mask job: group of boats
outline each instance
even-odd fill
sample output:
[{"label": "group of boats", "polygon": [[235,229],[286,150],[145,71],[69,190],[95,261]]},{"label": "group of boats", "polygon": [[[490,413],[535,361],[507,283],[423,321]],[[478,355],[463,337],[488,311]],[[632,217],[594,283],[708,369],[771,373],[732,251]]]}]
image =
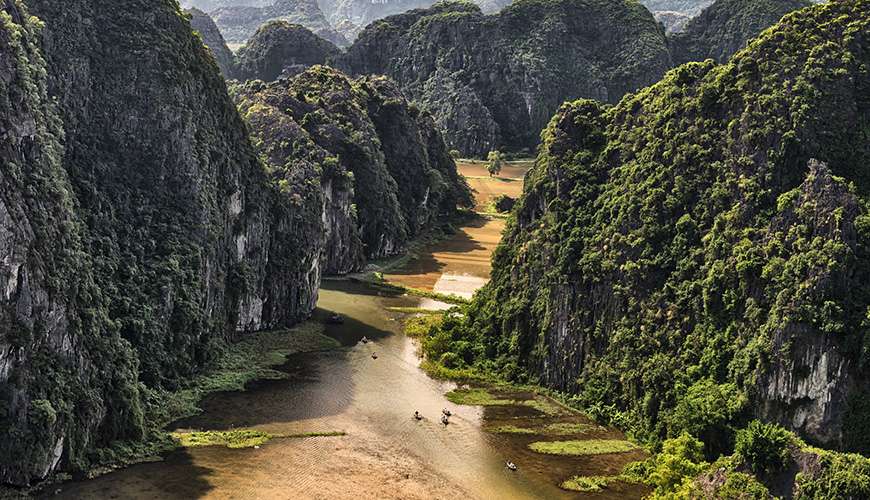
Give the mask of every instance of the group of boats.
[{"label": "group of boats", "polygon": [[[442,409],[442,412],[440,420],[442,424],[447,425],[450,423],[449,419],[452,415],[451,411],[447,409]],[[415,411],[413,417],[419,421],[425,419],[419,411]]]},{"label": "group of boats", "polygon": [[[445,426],[449,425],[452,412],[445,408],[441,411],[440,422]],[[328,319],[328,323],[333,324],[344,324],[344,318],[338,314],[333,314]],[[506,468],[512,471],[517,471],[517,466],[512,461],[508,461],[504,464]],[[415,411],[413,415],[413,419],[420,421],[424,419],[423,415],[419,411]],[[365,336],[359,341],[364,344],[369,344],[369,339]],[[377,359],[378,357],[377,353],[373,352],[371,355],[372,359]]]},{"label": "group of boats", "polygon": [[[442,409],[442,413],[440,419],[441,423],[447,426],[450,422],[449,420],[452,415],[451,411],[445,408],[446,409]],[[517,465],[511,461],[507,461],[505,464],[506,468],[512,471],[517,471]],[[424,419],[423,415],[419,411],[415,411],[413,417],[415,419],[419,421]]]}]

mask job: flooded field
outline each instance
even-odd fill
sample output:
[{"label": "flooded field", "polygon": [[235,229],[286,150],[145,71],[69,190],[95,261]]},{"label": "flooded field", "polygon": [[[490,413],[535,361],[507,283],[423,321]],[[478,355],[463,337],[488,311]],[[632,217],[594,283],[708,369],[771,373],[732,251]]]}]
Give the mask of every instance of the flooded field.
[{"label": "flooded field", "polygon": [[[346,281],[325,282],[316,319],[323,320],[334,312],[344,315],[344,324],[327,326],[327,333],[345,345],[342,349],[290,357],[282,369],[291,374],[291,379],[253,383],[246,392],[218,393],[203,401],[204,414],[174,424],[179,430],[221,430],[246,427],[278,434],[344,430],[344,436],[273,440],[256,449],[190,448],[173,453],[161,462],[141,464],[88,481],[62,485],[59,497],[68,498],[444,498],[518,499],[529,498],[638,498],[642,492],[635,487],[615,485],[602,493],[584,495],[560,490],[557,485],[572,475],[617,473],[624,463],[643,457],[643,451],[578,457],[547,455],[530,451],[529,442],[553,437],[492,432],[486,430],[505,425],[542,428],[555,422],[588,424],[580,438],[622,439],[617,432],[596,427],[579,415],[560,408],[554,415],[551,404],[524,404],[537,396],[525,393],[498,394],[513,403],[505,406],[469,406],[452,404],[445,396],[456,385],[431,379],[419,369],[415,344],[401,333],[399,318],[383,308],[416,305],[416,299],[386,295]],[[454,413],[447,427],[438,421],[443,407]],[[504,467],[508,459],[519,467],[515,472]],[[420,411],[425,420],[414,420],[413,411]]]},{"label": "flooded field", "polygon": [[[491,268],[491,255],[500,240],[505,227],[505,219],[481,216],[464,225],[451,237],[429,246],[418,252],[416,256],[400,267],[383,275],[386,280],[412,287],[469,298],[489,280]],[[466,176],[471,187],[475,190],[476,211],[486,212],[493,197],[503,194],[516,198],[522,194],[524,175],[531,166],[530,162],[509,163],[496,178],[488,176],[485,162],[472,163],[462,162],[457,164],[460,173]]]}]

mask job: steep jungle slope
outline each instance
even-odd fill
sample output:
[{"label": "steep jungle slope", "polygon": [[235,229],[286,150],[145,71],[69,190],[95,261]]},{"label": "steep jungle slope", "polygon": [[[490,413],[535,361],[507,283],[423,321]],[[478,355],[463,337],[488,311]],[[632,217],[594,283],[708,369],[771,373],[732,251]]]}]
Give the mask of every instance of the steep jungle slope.
[{"label": "steep jungle slope", "polygon": [[59,117],[46,89],[45,62],[40,51],[41,25],[18,0],[0,1],[0,137],[0,255],[0,471],[0,483],[25,483],[32,477],[42,477],[62,460],[80,461],[91,435],[100,434],[100,442],[140,436],[143,430],[142,413],[139,403],[135,359],[128,343],[121,339],[109,320],[101,290],[95,285],[92,263],[84,251],[82,220],[75,215],[76,204],[68,177],[61,165],[63,132]]},{"label": "steep jungle slope", "polygon": [[0,273],[6,280],[0,309],[5,320],[0,331],[0,385],[0,482],[26,485],[56,470],[79,471],[112,456],[107,448],[118,440],[140,440],[149,432],[142,413],[152,389],[174,388],[203,367],[239,332],[292,325],[312,313],[317,296],[324,253],[323,204],[316,196],[297,198],[308,179],[281,183],[259,161],[212,57],[173,0],[143,4],[92,0],[63,1],[28,0],[31,18],[19,2],[5,1],[3,19],[3,132],[11,141],[4,143],[2,179],[3,221]]},{"label": "steep jungle slope", "polygon": [[266,81],[273,81],[283,74],[290,75],[300,72],[310,66],[326,63],[340,56],[340,50],[333,44],[321,38],[303,26],[282,21],[271,21],[262,26],[238,53],[240,79],[258,79]]},{"label": "steep jungle slope", "polygon": [[530,379],[574,395],[578,402],[632,430],[641,439],[655,440],[688,431],[713,447],[728,447],[732,426],[754,416],[790,428],[815,443],[869,451],[867,390],[868,304],[870,300],[870,176],[867,169],[870,152],[870,1],[847,0],[808,8],[789,15],[725,64],[691,63],[670,71],[660,83],[627,97],[611,108],[586,99],[564,104],[546,131],[541,151],[494,261],[493,279],[461,317],[451,317],[430,343],[429,357],[472,365],[515,379]]},{"label": "steep jungle slope", "polygon": [[779,21],[785,14],[811,5],[810,0],[718,0],[689,21],[682,32],[671,35],[670,42],[673,60],[677,64],[693,61],[702,61],[710,57],[720,63],[724,62],[764,30]]},{"label": "steep jungle slope", "polygon": [[613,103],[626,93],[657,81],[671,65],[664,33],[647,10],[635,1],[587,0],[519,0],[495,15],[486,16],[471,2],[444,2],[424,10],[415,10],[375,22],[364,30],[342,60],[342,66],[354,74],[384,74],[396,80],[405,94],[431,111],[437,123],[444,129],[450,146],[467,155],[483,155],[496,147],[531,148],[537,144],[538,134],[564,99],[585,97]]},{"label": "steep jungle slope", "polygon": [[317,66],[294,77],[267,85],[255,80],[235,89],[239,109],[250,125],[255,142],[275,169],[299,161],[299,149],[310,151],[324,168],[323,185],[328,201],[340,206],[330,224],[326,272],[343,273],[357,269],[363,257],[376,258],[397,253],[409,239],[453,214],[458,206],[470,206],[470,190],[459,176],[442,138],[431,119],[406,101],[394,83],[382,77],[369,77],[353,81],[332,68]]},{"label": "steep jungle slope", "polygon": [[219,8],[210,13],[228,42],[236,44],[244,43],[266,22],[277,20],[282,20],[290,23],[303,25],[321,37],[339,46],[349,45],[347,39],[333,28],[326,18],[315,0],[275,0],[274,3],[264,6],[235,5]]},{"label": "steep jungle slope", "polygon": [[235,57],[228,47],[217,26],[209,15],[198,9],[194,8],[186,11],[189,14],[191,26],[202,38],[204,43],[210,50],[221,71],[225,78],[230,79],[235,76]]}]

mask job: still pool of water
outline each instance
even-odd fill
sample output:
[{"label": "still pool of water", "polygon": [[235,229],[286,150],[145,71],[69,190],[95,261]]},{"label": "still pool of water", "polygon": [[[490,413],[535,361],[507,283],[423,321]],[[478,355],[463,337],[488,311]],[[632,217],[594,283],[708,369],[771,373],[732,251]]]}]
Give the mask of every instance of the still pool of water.
[{"label": "still pool of water", "polygon": [[[62,485],[58,496],[68,498],[443,498],[456,496],[487,499],[554,498],[576,498],[581,495],[560,490],[557,482],[577,473],[599,474],[616,473],[630,456],[562,457],[539,455],[526,449],[531,437],[488,433],[484,426],[535,416],[529,408],[455,406],[443,396],[455,385],[430,379],[420,368],[415,344],[401,333],[399,315],[388,312],[384,307],[417,305],[417,299],[386,295],[347,281],[325,281],[314,320],[324,320],[336,312],[345,318],[344,324],[327,326],[327,333],[341,342],[343,349],[291,356],[282,368],[292,376],[287,380],[254,382],[245,392],[217,393],[202,401],[203,414],[174,424],[175,429],[213,430],[250,427],[281,435],[317,431],[345,431],[345,436],[296,439],[275,439],[256,449],[234,450],[218,447],[184,449],[173,453],[160,462],[140,464],[92,480]],[[592,498],[638,497],[642,491],[617,487]],[[446,427],[438,421],[442,408],[450,408],[454,415]],[[519,470],[511,473],[503,465],[509,459],[517,463]],[[427,418],[418,422],[411,417],[416,409]],[[364,336],[372,340],[366,344],[358,341]]]}]

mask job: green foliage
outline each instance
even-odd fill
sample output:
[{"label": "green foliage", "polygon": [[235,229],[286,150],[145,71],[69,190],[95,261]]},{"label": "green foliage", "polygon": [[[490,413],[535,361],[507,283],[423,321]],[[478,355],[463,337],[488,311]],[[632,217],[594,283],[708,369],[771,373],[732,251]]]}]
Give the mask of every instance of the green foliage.
[{"label": "green foliage", "polygon": [[715,384],[707,378],[693,384],[678,401],[672,412],[668,416],[668,427],[671,435],[678,435],[685,432],[700,439],[707,444],[714,443],[717,449],[708,448],[706,456],[717,456],[732,449],[734,431],[731,426],[746,408],[748,403],[748,397],[732,383],[724,384]]},{"label": "green foliage", "polygon": [[662,497],[674,492],[705,470],[708,464],[704,462],[703,443],[688,434],[684,433],[678,437],[664,441],[661,452],[651,459],[646,480],[650,484],[655,487],[654,497]]},{"label": "green foliage", "polygon": [[236,429],[228,431],[175,432],[170,435],[183,447],[224,446],[228,448],[249,448],[262,445],[274,437],[270,434],[262,431],[246,429]]},{"label": "green foliage", "polygon": [[[445,352],[471,353],[464,363],[485,375],[565,389],[595,417],[628,430],[632,436],[655,447],[664,439],[687,432],[705,440],[710,457],[730,451],[735,429],[744,426],[752,408],[763,408],[767,418],[787,421],[798,411],[820,411],[812,397],[791,399],[764,391],[786,372],[800,381],[819,368],[801,353],[830,348],[849,359],[850,373],[842,375],[843,388],[867,375],[860,366],[868,331],[867,304],[870,299],[870,255],[863,229],[868,206],[870,145],[863,132],[870,127],[870,94],[867,0],[827,3],[793,13],[722,65],[709,62],[686,64],[668,73],[662,81],[609,107],[586,99],[564,104],[543,134],[539,155],[493,259],[492,281],[454,318],[429,333],[433,363]],[[829,393],[843,407],[839,386]]]},{"label": "green foliage", "polygon": [[639,447],[628,441],[614,440],[590,439],[588,440],[554,441],[540,441],[531,443],[527,446],[533,451],[539,453],[559,455],[571,455],[576,456],[621,453],[637,450]]},{"label": "green foliage", "polygon": [[745,461],[753,471],[761,473],[773,473],[782,469],[790,459],[794,441],[793,434],[776,425],[763,423],[754,419],[745,429],[738,431],[736,438],[735,453]]},{"label": "green foliage", "polygon": [[479,388],[471,388],[467,389],[456,389],[446,394],[446,398],[452,403],[462,405],[487,406],[501,406],[514,404],[514,401],[510,399],[500,399],[485,389]]},{"label": "green foliage", "polygon": [[599,492],[606,488],[610,483],[614,481],[614,477],[610,476],[577,476],[565,481],[561,484],[561,488],[568,490],[582,492]]},{"label": "green foliage", "polygon": [[821,450],[810,450],[816,454],[818,461],[818,466],[811,471],[799,473],[796,479],[797,484],[795,498],[799,500],[825,500],[870,498],[870,459],[857,454],[848,454],[838,453]]},{"label": "green foliage", "polygon": [[495,150],[488,153],[487,158],[488,163],[487,166],[487,171],[491,177],[499,175],[502,169],[504,162],[504,155],[499,151]]}]

